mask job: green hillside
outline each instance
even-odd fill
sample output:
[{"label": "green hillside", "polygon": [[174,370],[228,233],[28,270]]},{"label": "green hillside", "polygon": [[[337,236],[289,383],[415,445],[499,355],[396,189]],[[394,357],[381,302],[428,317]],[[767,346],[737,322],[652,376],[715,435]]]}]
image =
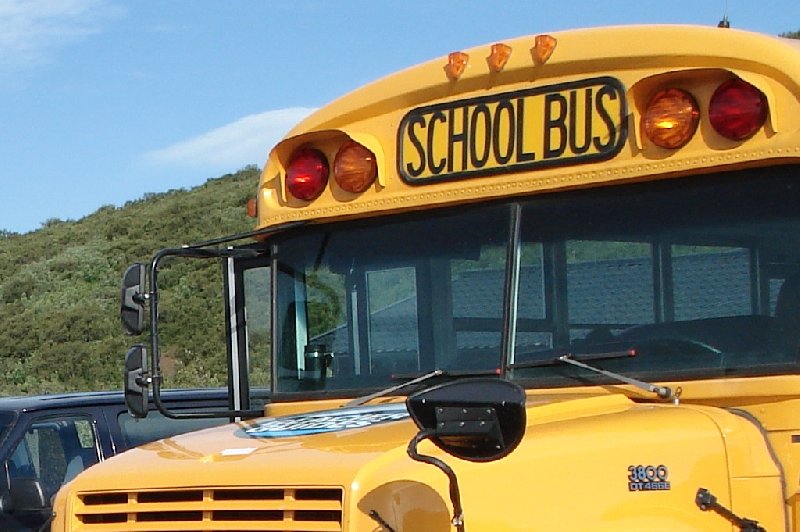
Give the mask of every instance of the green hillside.
[{"label": "green hillside", "polygon": [[[118,316],[120,276],[131,262],[148,262],[157,250],[252,229],[255,220],[245,217],[245,202],[255,194],[260,171],[253,166],[213,180],[192,189],[150,194],[119,207],[106,206],[78,221],[49,220],[38,230],[23,235],[0,231],[0,376],[0,395],[37,393],[76,390],[120,389],[124,354],[130,345],[143,340],[124,335]],[[224,345],[222,341],[222,311],[218,265],[194,261],[177,263],[160,277],[160,285],[164,288],[162,310],[165,371],[179,376],[174,385],[224,384]]]}]

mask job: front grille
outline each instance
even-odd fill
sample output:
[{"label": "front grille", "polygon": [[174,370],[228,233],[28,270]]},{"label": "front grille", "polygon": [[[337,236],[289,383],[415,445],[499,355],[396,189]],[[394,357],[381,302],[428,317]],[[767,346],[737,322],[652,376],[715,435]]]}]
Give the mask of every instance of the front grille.
[{"label": "front grille", "polygon": [[75,507],[76,532],[169,531],[276,531],[325,532],[342,530],[343,489],[339,488],[266,488],[260,487],[238,488],[218,488],[92,493],[78,493]]}]

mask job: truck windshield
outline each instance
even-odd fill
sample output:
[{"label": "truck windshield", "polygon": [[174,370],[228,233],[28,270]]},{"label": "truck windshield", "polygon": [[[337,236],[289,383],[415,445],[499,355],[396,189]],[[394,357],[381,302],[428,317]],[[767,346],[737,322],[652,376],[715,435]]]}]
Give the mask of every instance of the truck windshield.
[{"label": "truck windshield", "polygon": [[795,372],[800,313],[800,193],[797,167],[782,167],[538,196],[512,202],[374,219],[363,223],[322,224],[281,235],[275,242],[276,273],[275,392],[355,390],[397,384],[397,379],[437,369],[449,372],[499,370],[535,386],[572,386],[606,378],[566,364],[547,364],[561,355],[633,351],[635,356],[601,358],[597,365],[650,380]]}]

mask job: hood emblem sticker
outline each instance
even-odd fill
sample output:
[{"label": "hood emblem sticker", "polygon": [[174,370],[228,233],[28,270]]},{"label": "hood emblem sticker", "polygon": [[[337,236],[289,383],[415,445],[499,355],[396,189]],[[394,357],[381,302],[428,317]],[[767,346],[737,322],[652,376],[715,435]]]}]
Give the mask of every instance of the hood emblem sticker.
[{"label": "hood emblem sticker", "polygon": [[247,436],[258,438],[276,438],[336,432],[406,419],[410,416],[403,403],[364,407],[344,408],[313,412],[295,415],[261,419],[250,422],[243,430]]}]

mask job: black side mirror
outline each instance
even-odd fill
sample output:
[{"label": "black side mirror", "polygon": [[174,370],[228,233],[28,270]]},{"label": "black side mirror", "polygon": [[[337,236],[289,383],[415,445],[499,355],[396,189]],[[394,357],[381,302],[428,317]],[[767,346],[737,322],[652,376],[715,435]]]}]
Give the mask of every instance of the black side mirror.
[{"label": "black side mirror", "polygon": [[144,304],[146,300],[146,296],[143,291],[145,288],[145,266],[139,262],[130,266],[125,272],[122,279],[121,292],[121,296],[120,315],[123,326],[128,334],[135,335],[141,334],[143,330]]},{"label": "black side mirror", "polygon": [[523,437],[526,425],[525,396],[524,390],[510,381],[493,378],[481,378],[456,381],[432,387],[408,397],[406,403],[412,418],[420,429],[436,445],[449,454],[462,459],[479,462],[497,460],[514,450]]},{"label": "black side mirror", "polygon": [[149,387],[148,374],[147,352],[143,346],[141,344],[133,346],[127,353],[125,360],[124,383],[124,392],[125,402],[129,412],[133,416],[137,418],[145,418],[148,412],[148,391]]},{"label": "black side mirror", "polygon": [[433,465],[446,474],[450,482],[450,495],[454,513],[451,522],[458,532],[464,532],[464,522],[457,476],[453,469],[439,458],[418,454],[417,447],[422,440],[429,439],[442,450],[455,457],[476,462],[486,462],[502,458],[514,450],[521,440],[526,429],[525,392],[519,386],[506,380],[491,378],[461,380],[428,388],[408,397],[406,401],[407,408],[420,431],[409,443],[407,453],[413,460]]}]

